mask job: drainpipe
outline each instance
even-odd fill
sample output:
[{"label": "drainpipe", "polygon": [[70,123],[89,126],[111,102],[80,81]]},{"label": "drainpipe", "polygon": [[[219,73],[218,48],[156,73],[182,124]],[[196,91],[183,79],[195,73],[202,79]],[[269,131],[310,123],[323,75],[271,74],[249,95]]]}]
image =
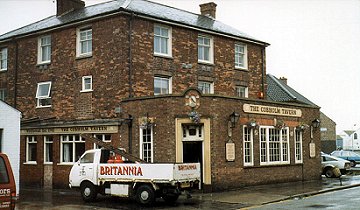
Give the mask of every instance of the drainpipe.
[{"label": "drainpipe", "polygon": [[15,47],[15,55],[14,72],[14,104],[13,106],[16,110],[17,106],[17,90],[18,74],[18,43],[14,37],[13,41],[14,39]]},{"label": "drainpipe", "polygon": [[129,147],[129,154],[132,154],[132,127],[133,119],[132,115],[129,115],[128,120],[128,139],[129,143],[128,141]]},{"label": "drainpipe", "polygon": [[265,74],[265,48],[262,48],[261,52],[262,58],[262,77],[261,86],[264,97],[265,99],[265,83],[264,85],[265,79],[264,80]]},{"label": "drainpipe", "polygon": [[129,86],[129,98],[132,98],[133,96],[133,89],[132,72],[132,31],[133,23],[134,13],[131,13],[131,15],[129,19],[129,24],[128,22],[129,30],[128,38],[129,44],[128,59],[129,64],[128,68]]}]

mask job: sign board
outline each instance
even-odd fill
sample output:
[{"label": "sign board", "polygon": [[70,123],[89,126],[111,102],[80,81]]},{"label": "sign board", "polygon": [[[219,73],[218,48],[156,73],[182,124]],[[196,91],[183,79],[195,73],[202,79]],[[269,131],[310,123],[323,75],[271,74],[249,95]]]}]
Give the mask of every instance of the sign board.
[{"label": "sign board", "polygon": [[226,160],[229,161],[234,161],[235,159],[235,143],[231,142],[227,143],[226,144]]},{"label": "sign board", "polygon": [[65,127],[45,128],[39,128],[21,129],[21,135],[44,135],[63,134],[69,134],[90,133],[117,133],[118,131],[118,126],[73,126],[71,127]]},{"label": "sign board", "polygon": [[310,158],[314,158],[316,156],[315,143],[309,143],[310,154]]},{"label": "sign board", "polygon": [[250,104],[244,104],[243,107],[243,111],[246,113],[262,114],[269,115],[285,116],[292,117],[301,117],[302,115],[302,111],[299,109],[286,108],[282,107],[266,106]]}]

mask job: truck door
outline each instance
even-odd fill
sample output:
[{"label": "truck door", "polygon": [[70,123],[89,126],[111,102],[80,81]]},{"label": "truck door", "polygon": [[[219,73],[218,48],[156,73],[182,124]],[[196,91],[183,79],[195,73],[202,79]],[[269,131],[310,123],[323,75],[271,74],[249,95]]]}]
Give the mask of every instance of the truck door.
[{"label": "truck door", "polygon": [[87,153],[81,157],[77,164],[79,165],[79,177],[81,181],[86,180],[88,180],[95,184],[96,184],[96,165],[94,162],[96,153],[92,152],[88,153]]}]

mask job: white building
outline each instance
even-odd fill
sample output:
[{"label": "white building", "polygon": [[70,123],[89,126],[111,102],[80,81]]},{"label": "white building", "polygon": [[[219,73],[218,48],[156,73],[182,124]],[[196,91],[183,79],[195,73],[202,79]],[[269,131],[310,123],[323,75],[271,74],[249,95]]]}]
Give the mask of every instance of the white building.
[{"label": "white building", "polygon": [[0,100],[0,152],[7,154],[10,160],[15,178],[17,194],[18,196],[20,187],[19,182],[19,177],[20,155],[20,128],[21,112],[17,110]]},{"label": "white building", "polygon": [[345,130],[339,135],[342,137],[343,141],[343,149],[346,150],[360,150],[360,129],[356,129],[358,130]]}]

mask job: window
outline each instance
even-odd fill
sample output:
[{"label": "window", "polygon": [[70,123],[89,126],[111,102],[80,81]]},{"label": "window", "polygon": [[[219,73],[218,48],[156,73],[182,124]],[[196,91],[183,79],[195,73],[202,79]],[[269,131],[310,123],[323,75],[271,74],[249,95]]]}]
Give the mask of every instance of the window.
[{"label": "window", "polygon": [[47,107],[51,106],[51,99],[50,94],[51,86],[51,82],[41,82],[43,83],[38,83],[37,88],[36,99],[37,97],[37,107]]},{"label": "window", "polygon": [[0,100],[5,101],[6,97],[6,89],[0,89]]},{"label": "window", "polygon": [[90,28],[86,28],[82,29],[78,29],[77,32],[77,56],[79,57],[84,56],[88,56],[92,55],[92,29]]},{"label": "window", "polygon": [[358,138],[357,133],[354,133],[354,140],[357,140]]},{"label": "window", "polygon": [[247,46],[244,44],[235,44],[235,68],[247,69]]},{"label": "window", "polygon": [[0,71],[4,71],[7,70],[7,48],[4,48],[0,49]]},{"label": "window", "polygon": [[92,76],[83,76],[82,79],[82,91],[80,92],[88,92],[93,90],[92,87]]},{"label": "window", "polygon": [[246,126],[244,126],[243,129],[243,139],[244,157],[244,166],[252,166],[253,164],[253,129],[250,128]]},{"label": "window", "polygon": [[289,156],[289,143],[288,138],[289,140],[288,128],[281,129],[281,130],[273,128],[274,127],[261,127],[260,130],[260,164],[262,165],[273,164],[286,164],[290,163]]},{"label": "window", "polygon": [[38,40],[38,64],[49,63],[50,63],[51,59],[51,36],[43,36],[45,37],[40,37]]},{"label": "window", "polygon": [[239,97],[247,98],[248,96],[248,87],[244,86],[236,86],[236,95]]},{"label": "window", "polygon": [[157,25],[155,25],[154,30],[154,54],[159,55],[172,56],[171,47],[171,28],[166,27]]},{"label": "window", "polygon": [[171,78],[158,77],[154,77],[154,95],[160,95],[167,94],[171,94],[172,90],[171,86],[172,81]]},{"label": "window", "polygon": [[213,63],[213,41],[211,37],[203,36],[199,35],[198,38],[198,62]]},{"label": "window", "polygon": [[145,127],[141,127],[140,130],[140,158],[141,158],[147,162],[153,162],[153,127],[151,126],[147,126]]},{"label": "window", "polygon": [[94,153],[92,152],[90,153],[88,153],[83,156],[80,161],[80,163],[84,164],[85,162],[85,164],[88,163],[94,163]]},{"label": "window", "polygon": [[295,128],[295,163],[302,163],[303,158],[302,155],[302,131],[296,130]]},{"label": "window", "polygon": [[52,136],[44,136],[44,163],[52,163],[53,161],[53,140]]},{"label": "window", "polygon": [[81,155],[85,152],[85,141],[78,135],[62,135],[61,138],[61,158],[60,162],[63,163],[73,163],[79,159]]},{"label": "window", "polygon": [[2,156],[1,158],[0,156],[0,184],[8,184],[10,180],[9,181],[8,169],[6,165],[5,161]]},{"label": "window", "polygon": [[[111,135],[109,134],[94,134],[94,137],[104,142],[110,143],[111,141]],[[102,147],[94,143],[94,149],[99,149]]]},{"label": "window", "polygon": [[214,92],[214,84],[211,82],[199,81],[198,84],[198,89],[204,94],[213,94]]},{"label": "window", "polygon": [[35,136],[27,136],[26,139],[26,162],[29,163],[36,163],[37,149],[37,142]]}]

